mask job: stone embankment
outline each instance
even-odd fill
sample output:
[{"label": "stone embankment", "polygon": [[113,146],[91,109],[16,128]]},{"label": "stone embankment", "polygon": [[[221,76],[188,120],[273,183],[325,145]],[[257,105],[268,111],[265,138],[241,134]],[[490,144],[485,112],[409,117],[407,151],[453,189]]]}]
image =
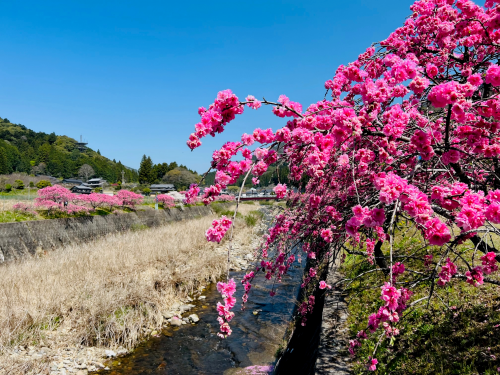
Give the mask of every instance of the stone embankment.
[{"label": "stone embankment", "polygon": [[178,221],[209,215],[212,211],[209,206],[196,206],[192,207],[175,208],[164,210],[147,210],[130,213],[119,213],[102,216],[92,216],[21,222],[6,223],[0,224],[0,263],[37,255],[45,251],[72,244],[88,241],[104,235],[136,229],[158,226],[169,222]]},{"label": "stone embankment", "polygon": [[316,300],[313,312],[308,316],[307,323],[304,327],[297,320],[284,352],[277,362],[275,373],[277,375],[295,373],[311,375],[347,375],[351,373],[349,363],[351,359],[346,351],[348,342],[346,322],[347,318],[347,305],[342,294],[341,286],[336,283],[342,278],[338,270],[338,265],[332,264],[327,271],[326,282],[330,285],[338,285],[331,290],[317,290],[315,294]]},{"label": "stone embankment", "polygon": [[[341,287],[332,290],[325,296],[319,335],[319,342],[315,367],[315,375],[346,375],[350,374],[350,365],[351,357],[347,354],[348,338],[348,330],[347,326],[348,308],[347,304],[342,293]],[[326,282],[330,285],[336,285],[341,277],[337,269],[338,268],[335,264],[329,271]]]}]

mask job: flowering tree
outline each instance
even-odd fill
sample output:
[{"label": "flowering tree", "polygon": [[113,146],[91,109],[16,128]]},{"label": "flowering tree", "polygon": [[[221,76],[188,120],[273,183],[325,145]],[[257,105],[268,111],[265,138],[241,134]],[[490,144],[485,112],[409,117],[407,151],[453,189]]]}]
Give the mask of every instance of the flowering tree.
[{"label": "flowering tree", "polygon": [[34,207],[30,204],[28,204],[23,202],[19,202],[13,205],[13,210],[17,212],[26,214],[35,215],[36,213],[33,209]]},{"label": "flowering tree", "polygon": [[85,195],[81,195],[79,198],[84,202],[88,203],[92,208],[94,210],[97,208],[102,206],[106,203],[107,199],[107,195],[96,193],[90,193],[92,194]]},{"label": "flowering tree", "polygon": [[128,206],[134,209],[136,205],[140,205],[141,204],[143,200],[143,196],[139,194],[126,190],[120,190],[117,194],[117,198],[121,201],[121,205],[124,206]]},{"label": "flowering tree", "polygon": [[[309,105],[306,109],[282,94],[276,103],[247,96],[243,102],[229,90],[220,91],[209,108],[199,107],[200,120],[187,143],[191,150],[200,147],[202,137],[219,133],[247,107],[258,109],[263,105],[271,105],[274,115],[287,119],[286,124],[275,132],[271,129],[256,129],[236,142],[229,142],[213,153],[212,167],[216,170],[215,184],[206,189],[203,199],[206,204],[215,199],[223,188],[244,176],[244,183],[251,174],[253,183],[273,164],[289,166],[291,180],[302,182],[300,194],[288,193],[288,206],[276,219],[262,245],[262,262],[258,269],[266,272],[266,278],[279,281],[299,254],[294,253],[298,241],[309,258],[309,271],[302,284],[310,296],[299,308],[304,323],[315,302],[313,294],[316,288],[328,289],[321,283],[323,265],[348,253],[360,255],[373,265],[371,272],[381,272],[387,280],[381,287],[381,304],[350,346],[352,353],[369,334],[380,334],[380,340],[395,339],[399,333],[397,324],[406,308],[439,295],[439,287],[465,282],[477,287],[485,283],[500,284],[495,274],[500,256],[491,239],[500,234],[495,224],[500,224],[500,66],[496,64],[500,56],[500,0],[487,0],[483,8],[468,0],[418,0],[411,7],[413,14],[385,40],[370,47],[353,62],[338,68],[333,78],[324,84],[331,97]],[[394,235],[408,230],[419,232],[424,244],[411,254],[395,251]],[[229,334],[226,317],[231,303],[221,313],[222,335]],[[377,345],[367,363],[367,369],[374,371],[377,365]],[[253,271],[244,278],[245,300],[254,275]],[[412,301],[413,291],[425,286],[426,295]],[[207,234],[208,240],[218,240],[213,235],[218,224]],[[282,186],[274,192],[283,197]],[[275,245],[275,254],[268,251],[271,245]],[[240,153],[243,160],[234,160]],[[259,147],[250,149],[255,142]]]},{"label": "flowering tree", "polygon": [[[114,207],[121,206],[127,206],[134,207],[142,202],[142,196],[134,193],[123,190],[115,196],[110,196],[105,194],[93,193],[88,195],[82,194],[81,195],[72,193],[71,191],[59,185],[56,185],[38,190],[38,196],[35,200],[35,207],[46,209],[50,213],[55,211],[64,212],[68,214],[84,214],[95,211],[98,207],[106,207],[112,211]],[[21,207],[13,207],[19,211],[25,209]]]},{"label": "flowering tree", "polygon": [[39,208],[43,208],[47,210],[49,214],[54,211],[65,211],[66,208],[69,207],[69,203],[78,200],[77,195],[73,193],[69,190],[59,185],[53,185],[55,186],[50,186],[37,190],[37,198],[35,198],[35,207]]},{"label": "flowering tree", "polygon": [[173,208],[175,205],[175,199],[171,196],[167,194],[161,194],[157,196],[157,198],[158,202],[163,205],[164,208]]},{"label": "flowering tree", "polygon": [[232,195],[224,194],[220,194],[222,195],[217,196],[215,200],[221,202],[230,202],[235,200],[235,197]]}]

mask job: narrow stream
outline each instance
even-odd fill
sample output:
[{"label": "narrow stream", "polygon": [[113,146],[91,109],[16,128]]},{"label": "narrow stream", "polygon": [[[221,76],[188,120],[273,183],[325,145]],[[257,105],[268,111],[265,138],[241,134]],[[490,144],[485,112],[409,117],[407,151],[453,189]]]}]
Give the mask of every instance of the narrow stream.
[{"label": "narrow stream", "polygon": [[270,298],[269,293],[271,283],[265,279],[264,274],[260,273],[255,279],[245,310],[241,311],[240,306],[243,288],[239,282],[244,274],[243,271],[230,273],[238,284],[236,295],[238,301],[234,310],[235,316],[231,323],[233,334],[226,339],[221,339],[217,336],[218,328],[216,304],[222,298],[212,283],[204,294],[207,298],[190,302],[197,306],[183,315],[187,316],[196,313],[201,320],[196,324],[187,324],[180,327],[170,326],[163,331],[160,337],[149,339],[128,356],[116,359],[110,364],[111,370],[99,372],[103,374],[222,374],[226,375],[245,374],[266,374],[271,372],[275,361],[275,353],[282,342],[284,333],[291,320],[303,273],[303,265],[295,263],[278,287],[276,297]]}]

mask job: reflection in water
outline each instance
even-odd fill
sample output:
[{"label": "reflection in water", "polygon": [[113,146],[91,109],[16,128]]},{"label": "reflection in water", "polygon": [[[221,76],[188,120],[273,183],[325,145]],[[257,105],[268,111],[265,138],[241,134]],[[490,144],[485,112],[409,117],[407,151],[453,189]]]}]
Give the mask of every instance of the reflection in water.
[{"label": "reflection in water", "polygon": [[[208,288],[205,300],[193,302],[197,306],[187,314],[197,313],[201,320],[195,325],[188,324],[177,328],[168,327],[160,337],[150,339],[139,347],[129,356],[115,360],[112,364],[112,371],[101,372],[108,374],[222,374],[226,375],[247,374],[265,374],[270,372],[275,359],[274,355],[282,341],[285,330],[290,321],[300,285],[303,269],[301,265],[294,265],[278,287],[276,297],[269,298],[270,284],[261,272],[255,279],[245,311],[238,311],[238,303],[234,310],[236,315],[230,324],[234,333],[226,339],[217,338],[219,326],[217,321],[216,302],[222,300],[214,284]],[[243,289],[240,283],[235,295],[240,302]],[[244,273],[230,273],[235,280],[240,280]]]}]

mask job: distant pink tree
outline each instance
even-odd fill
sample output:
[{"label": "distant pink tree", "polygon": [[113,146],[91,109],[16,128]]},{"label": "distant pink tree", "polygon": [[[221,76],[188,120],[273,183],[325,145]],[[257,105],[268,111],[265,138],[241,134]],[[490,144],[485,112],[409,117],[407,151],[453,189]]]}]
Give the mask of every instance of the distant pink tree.
[{"label": "distant pink tree", "polygon": [[91,206],[93,210],[98,209],[96,208],[101,207],[107,203],[107,198],[108,196],[104,194],[94,193],[90,193],[92,194],[85,195],[81,195],[80,198],[81,200]]},{"label": "distant pink tree", "polygon": [[104,200],[104,205],[108,206],[109,210],[111,211],[116,207],[121,205],[122,203],[122,201],[116,196],[112,196],[101,194],[105,197]]},{"label": "distant pink tree", "polygon": [[133,208],[137,205],[142,203],[143,199],[142,195],[130,191],[124,190],[120,190],[117,195],[118,199],[121,201],[121,205],[124,206],[128,206],[132,208]]},{"label": "distant pink tree", "polygon": [[37,192],[38,197],[35,200],[35,207],[40,208],[46,209],[50,213],[55,210],[65,211],[64,204],[66,202],[71,202],[75,200],[77,196],[67,189],[59,185],[54,185],[56,186],[51,186],[40,189]]},{"label": "distant pink tree", "polygon": [[33,206],[32,205],[21,202],[14,204],[13,208],[15,212],[24,213],[34,215],[37,213],[33,210]]},{"label": "distant pink tree", "polygon": [[158,203],[162,204],[165,208],[171,208],[175,206],[175,199],[171,196],[167,194],[162,194],[157,196]]},{"label": "distant pink tree", "polygon": [[41,202],[50,201],[58,203],[70,202],[76,199],[76,195],[69,190],[59,185],[55,185],[39,189],[37,192],[38,196],[35,200],[35,202]]},{"label": "distant pink tree", "polygon": [[74,214],[86,214],[93,210],[95,210],[88,207],[80,205],[74,204],[68,204],[68,206],[66,207],[64,207],[64,212],[65,212],[71,215]]},{"label": "distant pink tree", "polygon": [[227,202],[236,200],[235,199],[235,197],[233,195],[223,194],[221,195],[216,197],[215,201]]}]

